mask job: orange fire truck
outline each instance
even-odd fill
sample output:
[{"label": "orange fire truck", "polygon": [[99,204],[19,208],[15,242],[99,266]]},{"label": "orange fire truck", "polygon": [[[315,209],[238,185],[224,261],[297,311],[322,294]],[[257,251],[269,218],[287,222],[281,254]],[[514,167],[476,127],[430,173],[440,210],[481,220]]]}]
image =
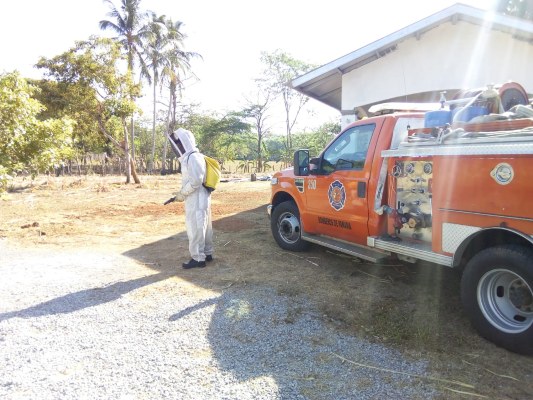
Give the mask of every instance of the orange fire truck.
[{"label": "orange fire truck", "polygon": [[[407,262],[421,260],[462,270],[461,299],[472,324],[483,337],[509,350],[524,354],[533,354],[533,209],[530,202],[533,198],[533,111],[526,92],[518,83],[508,84],[462,92],[452,100],[433,105],[388,103],[369,109],[381,115],[356,121],[340,132],[316,158],[311,158],[308,150],[295,151],[293,167],[273,175],[271,203],[268,207],[272,233],[279,246],[289,251],[304,251],[311,242],[375,263],[392,256]],[[434,110],[422,112],[423,108]]]}]

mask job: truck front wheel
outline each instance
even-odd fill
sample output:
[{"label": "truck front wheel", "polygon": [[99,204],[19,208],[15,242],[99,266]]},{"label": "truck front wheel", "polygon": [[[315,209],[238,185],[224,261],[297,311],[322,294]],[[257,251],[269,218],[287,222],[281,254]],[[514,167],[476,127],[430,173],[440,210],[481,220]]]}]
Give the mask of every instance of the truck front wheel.
[{"label": "truck front wheel", "polygon": [[277,205],[273,210],[271,222],[271,231],[276,241],[281,248],[291,251],[303,251],[308,248],[308,243],[301,239],[301,226],[298,207],[296,205],[293,201],[286,201]]},{"label": "truck front wheel", "polygon": [[529,355],[533,354],[533,251],[526,247],[514,245],[506,245],[486,249],[480,252],[471,259],[465,269],[461,283],[461,296],[463,305],[471,320],[473,325],[482,336],[500,346],[514,352]]}]

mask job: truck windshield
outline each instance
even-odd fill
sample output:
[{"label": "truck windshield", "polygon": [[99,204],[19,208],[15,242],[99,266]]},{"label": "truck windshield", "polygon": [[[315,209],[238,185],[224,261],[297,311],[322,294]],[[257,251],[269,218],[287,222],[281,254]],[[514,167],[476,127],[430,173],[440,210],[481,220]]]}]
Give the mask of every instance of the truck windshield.
[{"label": "truck windshield", "polygon": [[372,135],[375,129],[375,124],[368,124],[351,128],[342,133],[328,148],[324,153],[321,168],[321,173],[330,173],[337,170],[358,170],[363,169],[368,149]]}]

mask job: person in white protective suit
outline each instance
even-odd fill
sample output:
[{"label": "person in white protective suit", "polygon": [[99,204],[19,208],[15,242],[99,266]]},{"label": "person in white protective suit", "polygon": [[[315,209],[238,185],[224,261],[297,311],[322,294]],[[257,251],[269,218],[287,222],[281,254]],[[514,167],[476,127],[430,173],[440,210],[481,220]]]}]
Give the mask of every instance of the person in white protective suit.
[{"label": "person in white protective suit", "polygon": [[174,143],[174,151],[178,150],[182,176],[182,186],[179,192],[175,193],[175,201],[185,201],[186,228],[189,242],[190,261],[181,265],[186,269],[198,267],[206,267],[206,262],[213,261],[213,235],[211,217],[211,203],[210,192],[202,185],[205,179],[206,169],[205,159],[196,146],[196,142],[192,132],[179,127],[172,135],[171,139]]}]

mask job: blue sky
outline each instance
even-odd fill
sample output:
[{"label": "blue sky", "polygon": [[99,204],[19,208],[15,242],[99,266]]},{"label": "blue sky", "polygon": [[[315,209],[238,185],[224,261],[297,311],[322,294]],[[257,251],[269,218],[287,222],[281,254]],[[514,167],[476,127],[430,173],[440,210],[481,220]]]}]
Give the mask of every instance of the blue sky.
[{"label": "blue sky", "polygon": [[[325,1],[301,0],[274,0],[264,1],[242,0],[185,0],[141,0],[141,7],[183,22],[187,49],[201,54],[204,60],[194,62],[193,68],[200,81],[191,85],[184,91],[184,101],[202,102],[204,109],[221,111],[239,108],[243,103],[243,96],[250,94],[253,89],[253,78],[258,77],[262,68],[259,62],[260,52],[281,49],[296,58],[313,64],[322,65],[342,56],[455,3],[457,1],[435,0],[412,0],[398,1],[384,0],[362,1],[331,0]],[[0,29],[0,72],[19,70],[24,76],[39,77],[39,72],[32,67],[41,56],[52,57],[68,49],[77,40],[83,40],[94,34],[102,34],[98,26],[99,21],[107,18],[108,6],[101,0],[12,0],[3,2]],[[334,117],[337,113],[328,107],[313,101],[320,118]],[[481,8],[490,7],[492,0],[465,0],[461,3]]]}]

